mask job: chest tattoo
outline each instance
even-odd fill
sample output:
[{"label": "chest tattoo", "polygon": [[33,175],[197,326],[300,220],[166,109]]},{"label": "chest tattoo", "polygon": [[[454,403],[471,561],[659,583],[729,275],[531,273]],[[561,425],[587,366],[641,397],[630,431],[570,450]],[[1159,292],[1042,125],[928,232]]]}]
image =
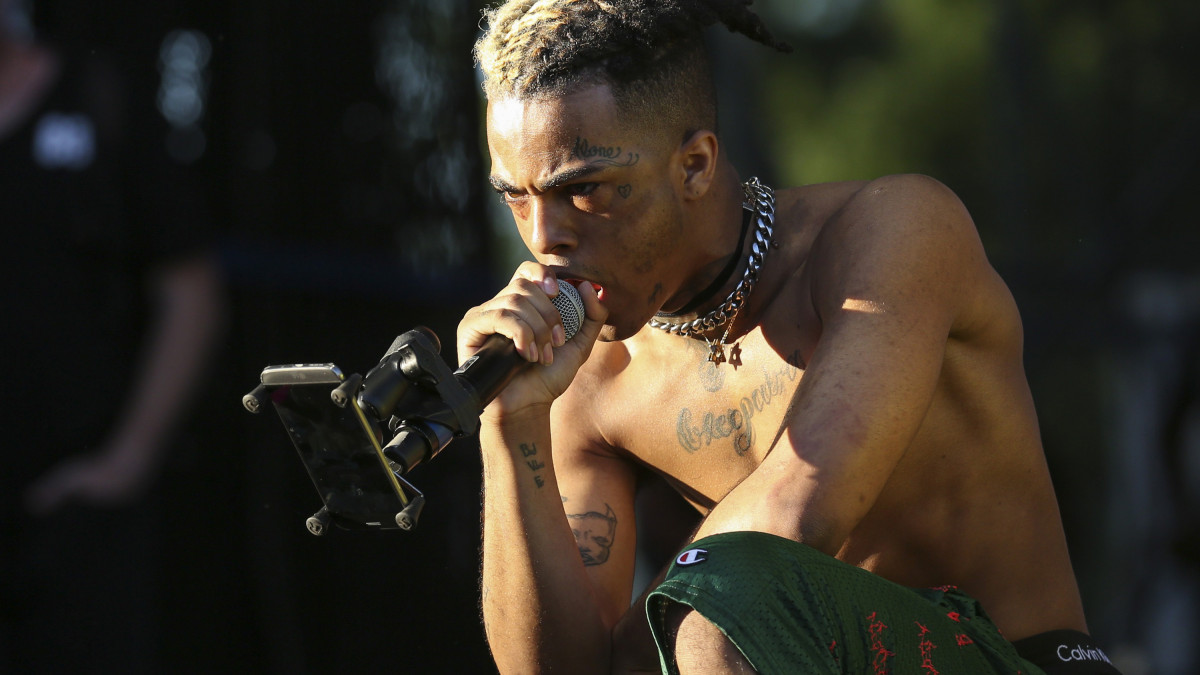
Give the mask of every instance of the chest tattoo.
[{"label": "chest tattoo", "polygon": [[724,383],[724,371],[720,369],[718,364],[705,359],[698,364],[697,369],[697,373],[702,386],[706,391],[715,393],[723,387]]},{"label": "chest tattoo", "polygon": [[[776,398],[785,397],[789,390],[789,385],[795,382],[802,370],[796,366],[801,363],[799,353],[795,352],[787,358],[787,364],[774,370],[763,369],[761,382],[746,395],[742,396],[735,406],[710,410],[698,410],[688,407],[682,408],[677,417],[676,428],[677,442],[687,453],[694,453],[715,443],[729,439],[735,453],[740,456],[746,454],[754,445],[755,433],[753,421],[755,416],[769,406]],[[700,373],[702,385],[709,391],[719,391],[723,385],[723,376],[715,376],[702,369]],[[704,364],[715,370],[714,364]]]},{"label": "chest tattoo", "polygon": [[677,422],[677,438],[680,444],[687,452],[692,453],[710,445],[715,441],[734,436],[733,446],[738,455],[744,454],[752,445],[752,430],[743,414],[737,409],[732,408],[720,414],[709,412],[703,413],[702,418],[697,422],[691,408],[685,408],[680,412]]}]

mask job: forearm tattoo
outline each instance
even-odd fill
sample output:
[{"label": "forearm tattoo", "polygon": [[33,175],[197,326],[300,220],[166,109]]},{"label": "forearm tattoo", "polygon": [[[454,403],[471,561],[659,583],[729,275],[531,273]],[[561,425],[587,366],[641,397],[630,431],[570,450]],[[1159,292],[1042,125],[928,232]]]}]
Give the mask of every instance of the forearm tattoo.
[{"label": "forearm tattoo", "polygon": [[593,566],[602,564],[608,560],[615,537],[617,525],[617,517],[609,505],[605,503],[605,514],[594,511],[567,515],[585,566]]},{"label": "forearm tattoo", "polygon": [[521,455],[525,458],[525,463],[534,473],[533,478],[536,485],[539,489],[544,487],[544,479],[540,473],[546,466],[544,462],[540,461],[537,457],[538,451],[535,443],[522,443],[520,446]]}]

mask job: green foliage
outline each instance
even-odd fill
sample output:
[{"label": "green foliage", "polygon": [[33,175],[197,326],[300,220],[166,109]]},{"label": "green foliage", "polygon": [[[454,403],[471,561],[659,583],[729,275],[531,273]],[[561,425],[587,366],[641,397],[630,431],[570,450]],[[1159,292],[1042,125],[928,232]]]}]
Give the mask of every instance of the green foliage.
[{"label": "green foliage", "polygon": [[977,145],[985,97],[990,11],[988,4],[955,0],[915,2],[888,0],[866,8],[858,24],[841,36],[821,41],[800,37],[801,50],[795,59],[779,59],[765,87],[774,130],[794,152],[780,160],[784,182],[792,183],[863,178],[906,171],[935,171],[940,155],[960,155],[971,145]]},{"label": "green foliage", "polygon": [[[1033,0],[878,0],[858,3],[856,16],[839,15],[837,26],[800,22],[793,2],[761,0],[755,4],[780,36],[798,48],[793,56],[764,59],[762,88],[768,122],[765,136],[774,139],[781,184],[869,178],[896,172],[927,172],[952,186],[972,209],[990,252],[1000,263],[1061,265],[1069,260],[1083,276],[1107,275],[1130,254],[1145,262],[1181,258],[1180,250],[1121,230],[1129,220],[1170,237],[1196,238],[1176,226],[1180,219],[1196,220],[1180,189],[1199,177],[1187,151],[1199,149],[1200,83],[1193,71],[1200,58],[1195,36],[1200,25],[1200,4],[1190,0],[1067,0],[1050,4]],[[805,7],[828,5],[810,0]]]}]

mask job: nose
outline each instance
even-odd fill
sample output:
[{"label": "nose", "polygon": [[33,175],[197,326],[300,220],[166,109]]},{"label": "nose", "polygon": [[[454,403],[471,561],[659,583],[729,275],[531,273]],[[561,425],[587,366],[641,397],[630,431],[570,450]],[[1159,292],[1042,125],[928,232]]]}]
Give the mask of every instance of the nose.
[{"label": "nose", "polygon": [[533,198],[528,216],[529,238],[529,248],[533,254],[561,254],[574,248],[577,242],[574,231],[570,224],[568,215],[561,209],[556,208],[552,199],[545,195]]}]

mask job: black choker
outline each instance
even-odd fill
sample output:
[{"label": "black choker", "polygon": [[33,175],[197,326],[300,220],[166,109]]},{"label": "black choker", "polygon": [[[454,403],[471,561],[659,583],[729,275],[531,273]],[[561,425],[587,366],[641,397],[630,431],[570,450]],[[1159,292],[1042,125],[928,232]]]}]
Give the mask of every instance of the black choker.
[{"label": "black choker", "polygon": [[689,314],[709,302],[725,283],[731,278],[742,258],[741,253],[751,222],[752,211],[743,207],[743,216],[740,236],[733,255],[725,267],[710,284],[681,309],[671,313],[659,312],[655,316],[672,318]]},{"label": "black choker", "polygon": [[[775,244],[773,240],[775,201],[773,191],[755,178],[750,178],[743,186],[745,197],[744,205],[753,209],[754,239],[751,245],[744,272],[737,285],[722,304],[701,317],[681,323],[660,320],[657,316],[648,323],[653,328],[684,337],[700,334],[709,345],[709,361],[719,363],[725,360],[724,349],[730,331],[738,313],[747,300],[757,281],[766,254]],[[714,342],[704,335],[722,326],[726,327],[724,335]]]}]

